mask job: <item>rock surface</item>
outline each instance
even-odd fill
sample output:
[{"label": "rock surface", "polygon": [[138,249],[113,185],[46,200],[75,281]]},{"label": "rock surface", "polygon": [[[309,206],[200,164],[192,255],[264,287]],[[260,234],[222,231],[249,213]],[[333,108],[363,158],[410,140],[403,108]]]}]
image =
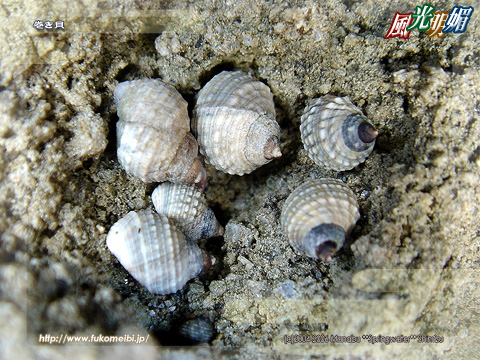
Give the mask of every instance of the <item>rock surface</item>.
[{"label": "rock surface", "polygon": [[[414,12],[418,2],[298,1],[291,5],[285,2],[227,1],[120,1],[86,2],[37,1],[21,8],[12,3],[4,4],[0,12],[9,19],[0,25],[0,149],[0,315],[0,346],[8,358],[127,358],[135,356],[151,360],[160,353],[166,358],[284,358],[314,354],[325,359],[433,358],[445,355],[452,359],[473,358],[478,352],[480,291],[479,271],[480,225],[480,79],[478,2],[467,0],[460,5],[476,8],[465,33],[432,40],[415,29],[407,40],[384,37],[396,12]],[[116,111],[112,93],[117,82],[145,77],[158,78],[174,85],[193,107],[195,93],[217,72],[234,69],[248,71],[272,88],[280,127],[283,157],[243,177],[226,175],[208,167],[207,199],[226,229],[224,238],[205,241],[201,245],[216,256],[219,264],[175,294],[163,296],[151,295],[126,272],[104,245],[107,231],[115,221],[130,211],[151,207],[150,195],[155,186],[126,175],[117,162],[115,148]],[[344,248],[329,265],[296,255],[281,232],[279,216],[286,197],[305,179],[322,177],[343,178],[358,196],[362,216]],[[350,98],[381,132],[371,157],[353,170],[339,173],[318,168],[303,151],[299,131],[300,117],[308,99],[329,93]],[[443,337],[442,343],[379,345],[363,340],[358,344],[340,345],[309,343],[285,344],[285,335],[314,335],[343,336],[420,334]],[[129,335],[148,336],[147,346],[82,346],[40,344],[40,335]],[[216,337],[208,343],[182,349],[168,347],[177,344],[174,330],[185,321],[201,316],[214,324]],[[64,20],[66,30],[37,30],[31,26],[40,15],[42,20]],[[455,3],[448,1],[434,6],[449,13]]]}]

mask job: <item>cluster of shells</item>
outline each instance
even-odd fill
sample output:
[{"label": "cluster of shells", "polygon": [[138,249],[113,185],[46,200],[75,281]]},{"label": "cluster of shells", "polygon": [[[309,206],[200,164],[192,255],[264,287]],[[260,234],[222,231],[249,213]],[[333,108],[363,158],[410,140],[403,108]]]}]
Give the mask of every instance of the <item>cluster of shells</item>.
[{"label": "cluster of shells", "polygon": [[[198,246],[198,240],[223,235],[224,230],[207,204],[203,191],[208,181],[202,160],[227,174],[244,175],[282,155],[280,149],[280,128],[276,120],[273,96],[268,86],[242,71],[229,72],[225,71],[212,78],[198,94],[191,122],[188,115],[186,102],[173,86],[156,79],[126,81],[117,85],[114,94],[119,120],[117,124],[117,153],[120,164],[129,173],[147,182],[161,182],[151,195],[155,211],[148,209],[129,213],[112,226],[107,236],[107,246],[128,272],[152,293],[166,294],[175,292],[215,262],[214,258]],[[333,179],[309,180],[297,188],[286,200],[281,215],[282,227],[292,247],[301,254],[325,261],[331,260],[360,216],[355,195],[343,182]],[[372,150],[378,133],[368,119],[346,98],[328,95],[310,101],[301,119],[301,137],[308,155],[319,166],[339,171],[350,169],[363,162]]]}]

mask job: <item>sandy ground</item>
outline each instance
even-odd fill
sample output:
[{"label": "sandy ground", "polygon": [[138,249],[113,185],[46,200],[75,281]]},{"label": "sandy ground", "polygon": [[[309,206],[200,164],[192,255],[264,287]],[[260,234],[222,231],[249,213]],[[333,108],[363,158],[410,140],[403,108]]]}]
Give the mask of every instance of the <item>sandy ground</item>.
[{"label": "sandy ground", "polygon": [[[479,351],[480,143],[479,2],[466,0],[460,5],[475,7],[466,32],[433,39],[415,29],[408,39],[384,38],[396,12],[409,13],[422,3],[410,1],[326,1],[264,2],[248,0],[237,2],[116,1],[84,2],[40,1],[2,4],[0,79],[0,264],[0,347],[7,357],[28,359],[157,357],[186,358],[235,357],[282,358],[315,356],[322,359],[435,358],[445,355],[452,359],[473,358]],[[248,71],[272,88],[280,128],[283,157],[244,177],[230,176],[208,167],[207,199],[226,229],[225,236],[200,243],[218,259],[217,265],[173,295],[151,295],[125,271],[105,245],[106,235],[113,223],[129,211],[152,207],[150,196],[156,184],[145,184],[124,172],[116,160],[115,129],[117,118],[112,92],[118,82],[139,78],[160,78],[176,87],[193,108],[195,94],[217,72],[236,69]],[[285,199],[303,180],[328,176],[344,180],[358,196],[362,216],[344,248],[329,265],[295,254],[281,230],[279,219]],[[339,173],[318,168],[305,153],[299,135],[300,116],[309,99],[327,94],[348,96],[375,125],[381,134],[369,159],[352,170]],[[76,344],[41,344],[39,335],[140,335],[148,338],[146,345]],[[215,331],[211,341],[188,347],[178,333],[184,321],[199,317]],[[370,343],[367,336],[428,335],[437,342],[419,344],[418,337],[405,344]],[[65,30],[37,30],[31,25],[36,20],[64,21]],[[291,335],[311,336],[306,343],[285,344]],[[431,2],[439,10],[450,12],[453,1]],[[331,343],[349,335],[360,338],[361,343]],[[329,343],[313,343],[321,335],[327,335]]]}]

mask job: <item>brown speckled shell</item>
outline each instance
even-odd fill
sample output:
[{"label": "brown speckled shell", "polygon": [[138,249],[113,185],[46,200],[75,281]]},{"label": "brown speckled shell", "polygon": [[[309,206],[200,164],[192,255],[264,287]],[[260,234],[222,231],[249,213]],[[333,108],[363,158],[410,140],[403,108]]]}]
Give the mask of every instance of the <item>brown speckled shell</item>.
[{"label": "brown speckled shell", "polygon": [[209,267],[215,261],[210,255],[201,249],[194,243],[186,241],[183,235],[169,219],[150,210],[144,210],[137,212],[131,211],[112,226],[107,236],[106,243],[108,248],[131,275],[151,292],[157,294],[164,294],[173,293],[182,288],[188,280],[198,275],[204,269]]},{"label": "brown speckled shell", "polygon": [[273,97],[268,86],[256,80],[251,76],[241,71],[231,72],[224,71],[216,76],[199,92],[197,102],[193,112],[192,125],[192,131],[198,141],[201,153],[205,156],[205,160],[217,169],[230,174],[242,175],[248,173],[269,162],[274,158],[282,156],[278,145],[280,134],[280,128],[275,119],[275,111]]},{"label": "brown speckled shell", "polygon": [[118,84],[114,92],[119,120],[117,124],[117,153],[119,161],[126,171],[138,177],[146,182],[160,182],[168,180],[174,182],[198,183],[205,182],[205,171],[202,164],[198,158],[198,146],[196,140],[190,132],[190,123],[187,110],[187,103],[173,86],[167,84],[157,79],[145,79],[122,82]]},{"label": "brown speckled shell", "polygon": [[196,241],[202,238],[208,238],[223,235],[224,229],[218,222],[213,212],[208,206],[204,193],[195,186],[188,184],[175,184],[166,182],[159,185],[152,193],[152,200],[157,213],[164,215],[173,221],[178,228],[185,236],[189,240]]},{"label": "brown speckled shell", "polygon": [[[313,229],[322,224],[334,224],[339,226],[344,230],[344,235],[349,233],[352,229],[360,216],[356,197],[349,187],[340,180],[332,179],[320,179],[316,180],[308,180],[293,191],[287,199],[284,205],[281,216],[281,221],[283,229],[293,248],[302,254],[306,255],[313,258],[317,258],[316,248],[309,243],[305,241],[307,234]],[[337,245],[336,250],[343,246],[343,238]]]},{"label": "brown speckled shell", "polygon": [[[342,171],[351,169],[364,161],[372,151],[376,140],[369,143],[365,143],[361,141],[356,133],[351,130],[356,130],[355,124],[347,130],[345,123],[348,118],[355,122],[366,122],[371,125],[370,121],[366,118],[358,108],[354,106],[348,98],[336,97],[331,95],[327,95],[310,101],[303,114],[300,127],[302,141],[309,156],[317,165],[338,171]],[[346,139],[348,135],[351,146]]]}]

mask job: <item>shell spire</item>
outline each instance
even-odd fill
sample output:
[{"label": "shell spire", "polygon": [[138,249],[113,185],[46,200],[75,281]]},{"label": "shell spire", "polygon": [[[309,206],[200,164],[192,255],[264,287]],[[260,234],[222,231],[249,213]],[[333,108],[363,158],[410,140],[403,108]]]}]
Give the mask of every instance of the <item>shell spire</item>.
[{"label": "shell spire", "polygon": [[175,182],[197,183],[200,187],[205,188],[206,174],[203,164],[198,157],[198,145],[190,130],[190,123],[187,110],[187,103],[173,86],[165,83],[158,79],[144,79],[119,83],[115,89],[114,94],[119,120],[117,124],[117,154],[120,163],[127,172],[136,176],[146,182],[160,182],[168,180]]},{"label": "shell spire", "polygon": [[369,122],[363,121],[358,125],[358,136],[361,141],[365,143],[370,143],[374,141],[375,141],[379,134],[379,133]]},{"label": "shell spire", "polygon": [[112,226],[107,236],[106,242],[107,246],[127,271],[149,291],[153,293],[162,295],[175,292],[183,287],[187,281],[209,268],[215,263],[215,259],[205,251],[199,248],[197,244],[185,240],[184,236],[167,217],[157,214],[150,210],[144,210],[137,212],[131,211]]},{"label": "shell spire", "polygon": [[197,188],[189,184],[175,184],[166,182],[159,185],[152,193],[152,201],[157,212],[171,219],[188,240],[197,241],[202,238],[209,238],[223,235],[224,229],[217,220],[213,211],[209,208],[204,193]]},{"label": "shell spire", "polygon": [[205,157],[206,162],[212,165],[217,169],[227,173],[240,175],[247,174],[276,158],[282,156],[279,144],[280,128],[275,119],[275,109],[273,99],[273,95],[268,87],[248,74],[240,71],[230,72],[224,71],[211,79],[198,94],[197,103],[193,111],[192,126],[192,131],[197,138],[201,152]]},{"label": "shell spire", "polygon": [[347,234],[351,231],[360,216],[356,199],[354,193],[341,181],[334,179],[319,179],[317,180],[308,180],[292,192],[285,202],[281,216],[282,227],[293,248],[302,254],[328,262],[343,245]]},{"label": "shell spire", "polygon": [[318,165],[338,171],[349,170],[365,160],[372,151],[377,137],[379,133],[357,107],[352,104],[348,98],[336,97],[331,95],[327,95],[310,101],[301,118],[300,132],[304,146],[310,158]]}]

